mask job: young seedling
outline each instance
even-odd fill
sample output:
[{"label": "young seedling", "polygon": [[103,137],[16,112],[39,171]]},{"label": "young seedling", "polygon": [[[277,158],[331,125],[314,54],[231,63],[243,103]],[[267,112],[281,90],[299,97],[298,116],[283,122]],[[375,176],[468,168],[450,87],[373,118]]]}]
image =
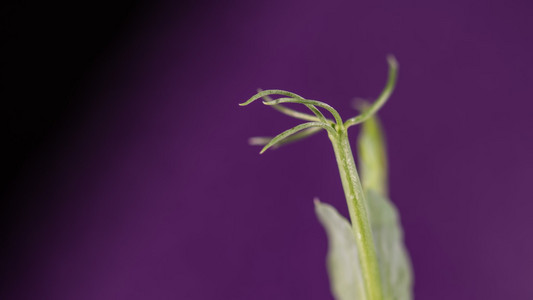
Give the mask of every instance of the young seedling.
[{"label": "young seedling", "polygon": [[[274,108],[282,113],[308,122],[296,126],[272,138],[266,137],[250,138],[250,144],[263,146],[261,153],[272,147],[276,147],[308,137],[322,130],[326,131],[333,147],[348,207],[351,223],[339,214],[332,206],[315,199],[315,211],[328,236],[329,246],[327,261],[332,293],[337,300],[373,300],[392,299],[405,300],[412,299],[412,276],[411,265],[403,241],[403,235],[397,211],[388,198],[387,177],[387,164],[385,144],[380,126],[375,114],[389,98],[395,86],[398,66],[394,57],[388,56],[389,72],[387,83],[381,94],[373,104],[363,104],[360,115],[343,121],[337,111],[327,104],[319,101],[306,99],[296,94],[281,90],[270,90],[260,91],[248,100],[240,105],[245,106],[259,99],[266,105]],[[348,137],[348,128],[363,123],[363,127],[358,142],[358,150],[363,182],[359,178]],[[284,106],[285,103],[298,103],[306,106],[313,114],[303,113]],[[326,118],[320,109],[328,111],[334,119]],[[272,95],[281,96],[272,100]]]}]

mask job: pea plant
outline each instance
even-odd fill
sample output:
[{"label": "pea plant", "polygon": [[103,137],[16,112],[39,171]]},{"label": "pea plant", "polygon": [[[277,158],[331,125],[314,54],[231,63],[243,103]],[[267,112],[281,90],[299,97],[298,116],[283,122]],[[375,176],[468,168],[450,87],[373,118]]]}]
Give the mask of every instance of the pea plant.
[{"label": "pea plant", "polygon": [[[403,300],[412,299],[412,290],[413,278],[410,260],[403,242],[403,234],[397,210],[388,197],[388,176],[386,151],[382,128],[375,114],[389,98],[395,87],[398,69],[398,64],[394,57],[388,56],[389,71],[387,83],[379,96],[372,104],[364,103],[359,105],[360,114],[344,121],[333,107],[320,101],[306,99],[294,93],[282,90],[262,90],[240,105],[245,106],[262,98],[262,103],[294,118],[306,121],[273,137],[255,137],[250,139],[250,144],[263,146],[261,154],[268,149],[303,139],[325,130],[332,144],[347,204],[351,222],[338,213],[334,207],[315,199],[315,211],[328,236],[327,268],[330,280],[331,292],[336,300],[373,300],[392,299]],[[362,123],[362,128],[357,142],[361,179],[358,173],[348,137],[348,128]],[[287,103],[303,104],[312,114],[305,113],[286,107]],[[333,118],[327,118],[322,112],[327,111]]]}]

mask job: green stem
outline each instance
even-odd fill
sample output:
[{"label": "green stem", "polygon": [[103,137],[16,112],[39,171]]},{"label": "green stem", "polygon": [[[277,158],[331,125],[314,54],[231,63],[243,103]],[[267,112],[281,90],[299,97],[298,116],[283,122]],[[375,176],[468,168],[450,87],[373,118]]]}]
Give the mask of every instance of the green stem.
[{"label": "green stem", "polygon": [[327,133],[333,145],[333,146],[347,203],[351,221],[357,244],[359,258],[362,270],[365,287],[366,300],[382,300],[381,284],[377,259],[368,215],[366,202],[360,180],[357,172],[346,129],[341,124],[342,128],[337,129],[337,134]]}]

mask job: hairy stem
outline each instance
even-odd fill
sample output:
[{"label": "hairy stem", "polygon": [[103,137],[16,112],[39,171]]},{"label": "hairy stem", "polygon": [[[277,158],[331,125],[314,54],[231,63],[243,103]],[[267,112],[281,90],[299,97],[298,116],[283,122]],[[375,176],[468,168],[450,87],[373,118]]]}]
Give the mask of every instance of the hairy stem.
[{"label": "hairy stem", "polygon": [[[297,126],[286,131],[271,139],[260,138],[252,140],[253,144],[262,145],[266,144],[261,153],[273,146],[289,142],[292,135],[292,140],[298,140],[308,136],[315,132],[315,128],[326,129],[333,146],[348,207],[353,230],[355,236],[364,285],[365,300],[383,300],[383,295],[378,263],[364,193],[357,171],[347,134],[348,127],[362,123],[374,115],[386,102],[394,89],[397,76],[398,64],[394,56],[388,56],[389,76],[385,87],[377,100],[359,115],[349,119],[344,123],[336,110],[326,103],[314,100],[309,100],[291,92],[280,90],[271,90],[261,91],[240,105],[245,106],[261,98],[264,98],[263,104],[272,106],[281,112],[299,119],[311,121]],[[298,103],[303,104],[313,112],[315,116],[306,114],[280,106],[285,103]],[[331,113],[335,122],[325,118],[318,108],[325,109]],[[281,95],[286,97],[273,99],[269,95]]]},{"label": "hairy stem", "polygon": [[349,211],[351,221],[356,240],[361,267],[365,284],[365,289],[366,299],[371,300],[382,300],[382,294],[378,263],[367,210],[367,206],[362,187],[356,168],[347,133],[346,128],[339,128],[336,135],[328,131],[328,135],[332,143]]}]

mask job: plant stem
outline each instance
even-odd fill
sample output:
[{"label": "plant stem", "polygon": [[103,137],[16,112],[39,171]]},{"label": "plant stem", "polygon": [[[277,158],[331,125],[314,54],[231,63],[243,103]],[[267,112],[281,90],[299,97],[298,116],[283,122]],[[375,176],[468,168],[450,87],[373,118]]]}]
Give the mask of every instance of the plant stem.
[{"label": "plant stem", "polygon": [[365,287],[366,300],[382,300],[381,284],[377,259],[367,210],[367,206],[362,187],[357,171],[347,134],[347,129],[342,125],[337,130],[337,134],[327,133],[332,143],[348,207],[353,230],[355,235],[360,263],[362,270]]}]

